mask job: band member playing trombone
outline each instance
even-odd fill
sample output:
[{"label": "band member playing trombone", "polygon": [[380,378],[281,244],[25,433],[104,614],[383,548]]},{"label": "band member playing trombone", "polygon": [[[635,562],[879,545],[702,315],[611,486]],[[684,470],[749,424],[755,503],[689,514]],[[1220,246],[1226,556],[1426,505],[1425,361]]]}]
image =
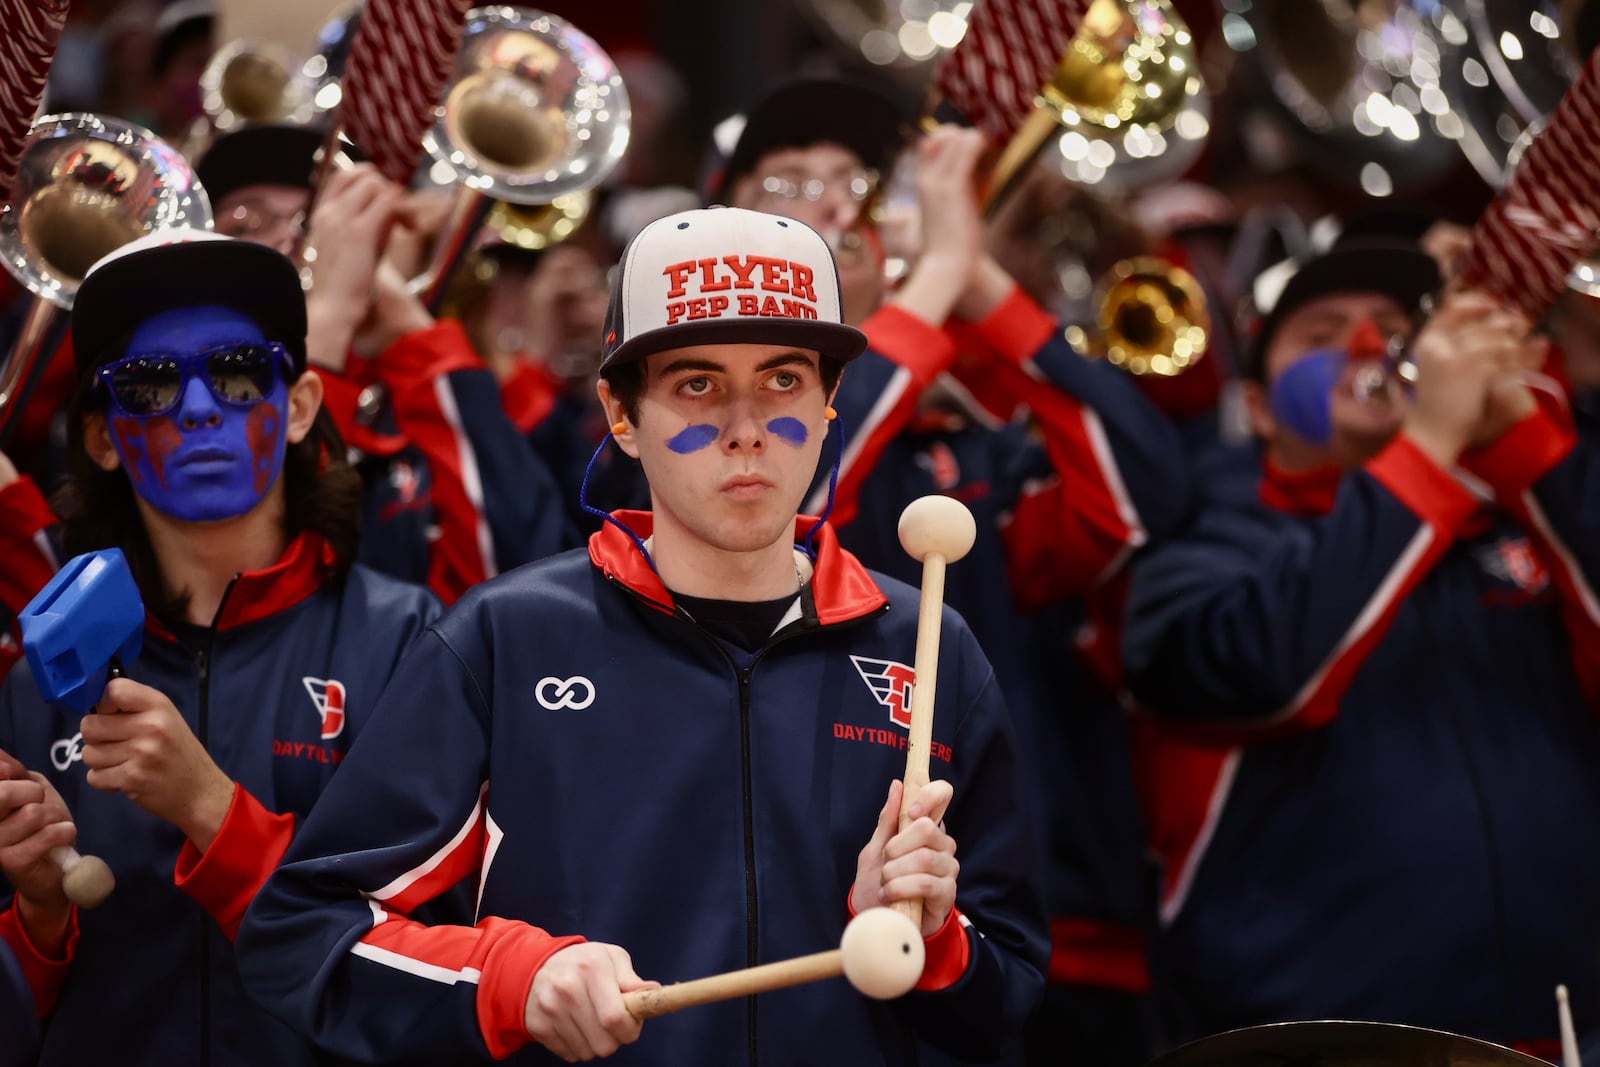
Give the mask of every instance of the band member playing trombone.
[{"label": "band member playing trombone", "polygon": [[552,554],[566,545],[567,533],[555,479],[504,414],[497,385],[457,321],[430,316],[385,254],[391,234],[406,223],[408,193],[364,163],[329,171],[308,228],[305,218],[323,134],[314,128],[254,125],[220,136],[197,163],[197,171],[213,199],[218,231],[291,252],[303,237],[311,251],[311,288],[307,298],[309,366],[323,379],[327,404],[345,438],[361,454],[356,466],[364,481],[362,561],[380,571],[426,585],[449,602],[473,584],[510,567]]},{"label": "band member playing trombone", "polygon": [[[1214,504],[1179,538],[1134,565],[1124,644],[1127,680],[1167,747],[1152,817],[1165,864],[1158,980],[1166,1026],[1174,1041],[1288,1019],[1348,1018],[1397,1022],[1534,1047],[1557,1035],[1551,988],[1566,983],[1578,1019],[1600,1019],[1600,868],[1582,836],[1600,820],[1600,623],[1591,586],[1600,574],[1600,470],[1593,444],[1575,436],[1564,401],[1537,372],[1546,353],[1521,315],[1474,291],[1448,296],[1415,335],[1411,324],[1423,297],[1440,286],[1438,266],[1416,246],[1347,239],[1299,268],[1264,317],[1245,365],[1249,410],[1264,452],[1258,501]],[[1411,342],[1416,373],[1413,396],[1386,372],[1392,336]]]}]

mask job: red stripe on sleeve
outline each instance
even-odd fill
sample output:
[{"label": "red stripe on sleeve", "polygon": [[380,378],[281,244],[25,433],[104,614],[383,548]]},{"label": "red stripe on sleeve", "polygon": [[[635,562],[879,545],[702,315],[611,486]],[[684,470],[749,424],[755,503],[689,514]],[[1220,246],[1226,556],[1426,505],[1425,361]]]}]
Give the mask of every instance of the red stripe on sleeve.
[{"label": "red stripe on sleeve", "polygon": [[495,570],[473,447],[460,421],[446,377],[452,371],[483,367],[458,323],[448,320],[401,337],[377,359],[379,378],[390,388],[398,430],[423,453],[433,480],[432,497],[439,536],[430,546],[428,587],[448,605]]},{"label": "red stripe on sleeve", "polygon": [[352,952],[376,963],[432,980],[443,982],[465,981],[478,984],[475,1003],[478,1025],[490,1054],[499,1060],[530,1043],[525,1024],[525,1007],[536,972],[556,952],[584,941],[582,937],[552,935],[528,923],[487,916],[476,926],[428,926],[387,911]]},{"label": "red stripe on sleeve", "polygon": [[79,933],[77,910],[75,906],[70,911],[66,942],[61,959],[52,959],[42,954],[30,941],[22,924],[15,899],[0,914],[0,941],[5,942],[19,963],[25,980],[33,993],[36,1014],[41,1019],[47,1016],[54,1006],[61,987],[66,978],[75,954]]},{"label": "red stripe on sleeve", "polygon": [[1147,823],[1150,848],[1162,867],[1159,914],[1163,923],[1170,923],[1180,913],[1200,863],[1225,807],[1238,761],[1238,750],[1202,745],[1171,735],[1159,721],[1141,715],[1134,720],[1133,757],[1135,781]]},{"label": "red stripe on sleeve", "polygon": [[987,349],[1017,365],[1022,365],[1031,359],[1059,328],[1059,323],[1018,286],[1014,288],[983,320],[970,324],[953,321],[950,325],[959,338],[975,340]]},{"label": "red stripe on sleeve", "polygon": [[[852,435],[843,455],[830,523],[840,529],[854,518],[862,485],[873,470],[886,447],[910,421],[927,386],[955,360],[956,348],[946,333],[894,305],[884,305],[861,325],[869,340],[869,348],[901,369],[891,377],[861,425],[847,428]],[[820,510],[820,503],[808,510]]]},{"label": "red stripe on sleeve", "polygon": [[447,890],[480,869],[487,842],[484,808],[484,792],[480,791],[479,799],[466,821],[448,843],[422,864],[369,895],[391,910],[408,913]]},{"label": "red stripe on sleeve", "polygon": [[1366,471],[1420,519],[1453,535],[1478,508],[1478,501],[1446,471],[1441,468],[1409,438],[1403,434],[1393,439],[1377,456],[1365,465]]},{"label": "red stripe on sleeve", "polygon": [[185,840],[174,867],[174,885],[202,906],[219,925],[230,942],[234,939],[247,907],[285,853],[294,832],[294,815],[270,812],[241,785],[237,785],[226,816],[209,848],[202,854],[191,841]]},{"label": "red stripe on sleeve", "polygon": [[1024,612],[1082,594],[1109,576],[1129,551],[1143,543],[1146,536],[1123,486],[1097,416],[1074,398],[1010,364],[996,363],[992,372],[1020,392],[1025,391],[1055,477],[1024,487],[1001,531],[1017,609]]},{"label": "red stripe on sleeve", "polygon": [[1461,457],[1461,466],[1490,485],[1503,502],[1509,501],[1534,484],[1571,452],[1576,443],[1576,436],[1569,415],[1556,399],[1541,390],[1534,393],[1540,405],[1535,411],[1512,426],[1496,440],[1484,448],[1470,450]]}]

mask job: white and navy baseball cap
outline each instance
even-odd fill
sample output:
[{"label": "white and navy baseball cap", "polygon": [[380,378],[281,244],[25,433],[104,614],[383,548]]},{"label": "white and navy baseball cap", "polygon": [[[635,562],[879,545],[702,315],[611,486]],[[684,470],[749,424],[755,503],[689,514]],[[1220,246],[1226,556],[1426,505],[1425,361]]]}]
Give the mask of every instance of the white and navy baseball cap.
[{"label": "white and navy baseball cap", "polygon": [[817,232],[798,220],[743,209],[716,207],[678,212],[650,223],[629,243],[613,276],[602,347],[601,373],[661,351],[692,345],[744,343],[793,345],[844,361],[856,359],[866,347],[866,335],[842,321],[839,277],[831,249]]}]

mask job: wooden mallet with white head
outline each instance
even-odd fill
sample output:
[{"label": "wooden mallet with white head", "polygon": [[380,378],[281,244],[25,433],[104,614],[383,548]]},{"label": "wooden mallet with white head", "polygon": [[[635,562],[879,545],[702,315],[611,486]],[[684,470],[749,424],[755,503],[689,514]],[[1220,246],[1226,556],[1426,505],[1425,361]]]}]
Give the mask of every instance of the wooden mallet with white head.
[{"label": "wooden mallet with white head", "polygon": [[[915,796],[929,781],[931,738],[935,698],[946,564],[962,559],[975,543],[976,527],[972,514],[963,504],[950,497],[933,495],[919,498],[905,508],[898,522],[898,535],[905,552],[923,564],[915,653],[908,742],[899,823],[901,831],[912,823],[908,812]],[[922,904],[920,900],[900,901],[894,905],[921,930]]]}]

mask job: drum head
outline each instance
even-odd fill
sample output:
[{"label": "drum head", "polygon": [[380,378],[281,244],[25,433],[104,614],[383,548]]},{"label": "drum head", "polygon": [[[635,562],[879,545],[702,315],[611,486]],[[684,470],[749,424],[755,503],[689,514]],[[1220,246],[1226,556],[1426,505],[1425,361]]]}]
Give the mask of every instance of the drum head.
[{"label": "drum head", "polygon": [[1491,1043],[1439,1031],[1393,1024],[1340,1021],[1309,1021],[1273,1024],[1235,1030],[1190,1042],[1153,1061],[1148,1067],[1550,1067],[1543,1061]]}]

